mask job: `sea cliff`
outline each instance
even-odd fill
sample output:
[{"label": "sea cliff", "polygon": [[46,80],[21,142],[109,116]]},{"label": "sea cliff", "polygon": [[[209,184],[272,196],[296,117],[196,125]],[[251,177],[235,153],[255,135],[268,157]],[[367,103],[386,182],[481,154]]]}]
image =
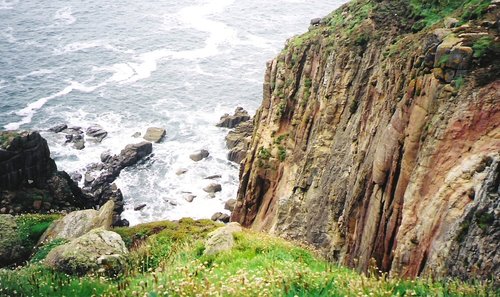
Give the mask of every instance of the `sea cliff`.
[{"label": "sea cliff", "polygon": [[308,243],[321,250],[328,259],[365,271],[371,268],[405,277],[427,276],[450,276],[490,279],[500,276],[498,253],[500,233],[499,210],[500,146],[500,98],[499,19],[500,3],[496,1],[448,1],[447,5],[436,1],[360,1],[350,2],[325,18],[313,20],[309,32],[289,40],[278,57],[268,63],[263,90],[263,101],[254,118],[254,129],[250,148],[242,164],[237,203],[231,219],[245,226]]}]

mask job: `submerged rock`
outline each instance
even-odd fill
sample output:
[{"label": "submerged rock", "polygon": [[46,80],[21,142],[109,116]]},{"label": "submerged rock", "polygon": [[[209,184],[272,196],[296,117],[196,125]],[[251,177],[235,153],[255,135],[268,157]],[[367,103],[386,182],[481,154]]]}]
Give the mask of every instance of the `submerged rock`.
[{"label": "submerged rock", "polygon": [[126,264],[125,254],[129,253],[120,235],[114,232],[102,229],[94,229],[84,235],[56,248],[49,252],[44,262],[48,266],[54,269],[68,274],[83,275],[92,272],[96,272],[103,273],[114,276],[122,272]]},{"label": "submerged rock", "polygon": [[148,128],[143,138],[148,141],[159,143],[163,138],[166,134],[166,130],[162,128],[155,127],[152,127]]},{"label": "submerged rock", "polygon": [[190,159],[196,162],[200,161],[206,158],[210,155],[208,151],[204,149],[201,150],[191,154],[189,157],[190,157]]}]

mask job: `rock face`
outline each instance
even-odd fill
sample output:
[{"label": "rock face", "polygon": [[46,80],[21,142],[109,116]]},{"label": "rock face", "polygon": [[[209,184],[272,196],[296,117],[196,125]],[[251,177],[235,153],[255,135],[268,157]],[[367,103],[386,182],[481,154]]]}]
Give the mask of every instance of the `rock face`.
[{"label": "rock face", "polygon": [[151,128],[148,128],[144,137],[145,140],[153,142],[158,143],[162,140],[166,133],[166,130],[162,128],[153,127],[149,127]]},{"label": "rock face", "polygon": [[95,229],[90,232],[63,245],[57,247],[50,251],[43,263],[48,266],[59,271],[70,274],[83,275],[90,272],[96,272],[105,273],[109,275],[115,275],[121,272],[125,264],[125,260],[124,255],[128,252],[120,235],[114,232],[101,229]]},{"label": "rock face", "polygon": [[226,146],[231,150],[228,154],[228,159],[233,162],[240,163],[246,156],[247,150],[249,149],[251,141],[251,137],[253,133],[253,121],[247,121],[239,124],[234,130],[230,131],[226,137]]},{"label": "rock face", "polygon": [[241,232],[242,230],[241,226],[237,223],[230,223],[225,226],[218,229],[212,232],[208,236],[208,238],[205,243],[205,248],[204,255],[214,255],[218,253],[232,249],[234,245],[233,233],[237,232]]},{"label": "rock face", "polygon": [[[281,54],[269,63],[265,77],[263,101],[254,118],[255,129],[247,156],[241,170],[237,204],[230,220],[258,230],[266,230],[288,238],[306,241],[321,250],[327,258],[364,271],[374,262],[380,270],[407,277],[423,275],[493,278],[498,282],[500,240],[498,174],[498,163],[500,159],[500,61],[498,53],[491,50],[482,56],[475,45],[483,36],[495,41],[499,30],[477,26],[486,19],[495,19],[500,9],[493,3],[485,14],[467,26],[450,29],[426,29],[414,34],[404,1],[379,1],[366,18],[358,14],[362,5],[369,5],[367,1],[353,1],[324,19],[323,24],[311,28],[306,35],[290,40]],[[346,21],[339,24],[333,20],[340,18]],[[361,19],[357,24],[348,20]]]},{"label": "rock face", "polygon": [[237,107],[235,111],[234,115],[232,115],[226,114],[222,116],[219,122],[216,126],[219,127],[234,128],[242,122],[248,121],[251,117],[249,116],[248,112],[241,107]]},{"label": "rock face", "polygon": [[72,239],[77,238],[96,228],[110,229],[113,221],[113,211],[115,206],[113,201],[109,201],[101,207],[99,211],[90,209],[72,212],[60,219],[54,222],[46,231],[39,240],[40,243],[49,242],[57,238]]},{"label": "rock face", "polygon": [[38,132],[9,132],[1,131],[0,136],[0,212],[15,214],[23,212],[46,212],[52,209],[57,210],[70,210],[89,206],[87,198],[72,180],[66,172],[58,171],[54,161],[50,157],[50,152],[46,140],[42,138]]}]

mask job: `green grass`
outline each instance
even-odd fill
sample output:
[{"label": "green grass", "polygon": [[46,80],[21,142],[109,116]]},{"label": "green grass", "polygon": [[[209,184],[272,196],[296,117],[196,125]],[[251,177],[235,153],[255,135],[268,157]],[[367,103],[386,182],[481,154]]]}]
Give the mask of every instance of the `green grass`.
[{"label": "green grass", "polygon": [[261,147],[259,150],[259,151],[258,155],[260,159],[266,160],[270,159],[271,155],[270,151],[266,148],[265,147]]},{"label": "green grass", "polygon": [[5,149],[6,149],[8,145],[12,142],[12,140],[20,135],[19,133],[10,131],[0,131],[0,148]]},{"label": "green grass", "polygon": [[18,228],[18,232],[20,237],[22,241],[22,246],[27,249],[30,250],[35,246],[41,236],[50,225],[53,221],[57,220],[61,216],[56,214],[52,215],[32,214],[24,214],[16,217],[16,221]]},{"label": "green grass", "polygon": [[14,270],[0,270],[0,296],[7,296],[364,296],[488,296],[492,296],[496,293],[492,287],[478,283],[470,284],[452,280],[444,282],[437,282],[425,279],[403,280],[386,276],[370,277],[362,275],[352,270],[329,263],[317,256],[311,250],[271,236],[246,230],[234,234],[235,244],[232,250],[211,256],[203,255],[204,247],[203,243],[209,231],[215,228],[219,225],[205,221],[194,221],[189,219],[178,222],[159,222],[132,227],[116,229],[122,236],[129,239],[129,243],[133,243],[133,238],[137,233],[144,237],[136,246],[131,245],[130,264],[124,275],[114,279],[96,275],[73,277],[50,270],[35,262],[25,267]]}]

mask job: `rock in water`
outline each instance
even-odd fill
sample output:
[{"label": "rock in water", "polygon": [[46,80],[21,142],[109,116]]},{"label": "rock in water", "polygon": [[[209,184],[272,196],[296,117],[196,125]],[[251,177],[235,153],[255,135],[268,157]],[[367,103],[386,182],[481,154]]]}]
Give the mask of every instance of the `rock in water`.
[{"label": "rock in water", "polygon": [[108,132],[104,130],[101,126],[97,125],[93,125],[93,126],[88,127],[86,131],[87,136],[89,136],[95,138],[97,142],[102,142],[102,141],[108,134]]},{"label": "rock in water", "polygon": [[151,127],[149,128],[148,128],[144,137],[145,140],[153,142],[158,143],[162,140],[166,133],[166,130],[162,128],[155,127]]},{"label": "rock in water", "polygon": [[230,199],[226,201],[224,207],[226,210],[233,211],[237,202],[237,200],[235,199]]},{"label": "rock in water", "polygon": [[209,152],[207,150],[203,149],[194,153],[189,156],[190,158],[191,159],[196,162],[200,161],[208,157],[209,156]]},{"label": "rock in water", "polygon": [[134,211],[139,211],[146,207],[148,205],[144,204],[141,204],[139,205],[135,207],[134,206]]},{"label": "rock in water", "polygon": [[55,126],[49,129],[49,131],[56,133],[62,132],[64,130],[68,128],[69,127],[65,124],[62,124]]},{"label": "rock in water", "polygon": [[210,233],[209,232],[208,238],[205,243],[205,248],[204,255],[214,255],[221,252],[230,250],[234,247],[234,242],[233,233],[242,231],[240,224],[236,223],[229,223],[229,224]]},{"label": "rock in water", "polygon": [[40,243],[49,242],[57,238],[72,239],[77,238],[90,231],[97,228],[110,229],[113,221],[113,211],[116,204],[112,201],[108,201],[98,211],[91,209],[71,212],[62,218],[54,222],[45,232],[39,240]]},{"label": "rock in water", "polygon": [[72,240],[68,243],[57,247],[50,251],[43,263],[54,269],[68,274],[77,275],[83,275],[90,272],[99,272],[114,276],[122,272],[126,264],[125,256],[128,252],[124,243],[120,235],[114,232],[101,229],[95,229],[78,238]]},{"label": "rock in water", "polygon": [[202,189],[206,192],[209,193],[213,193],[220,192],[222,190],[222,186],[220,184],[214,183],[212,183],[210,184],[204,188]]},{"label": "rock in water", "polygon": [[185,168],[180,168],[176,171],[176,175],[182,175],[184,174],[189,170]]},{"label": "rock in water", "polygon": [[239,123],[250,120],[251,117],[249,116],[248,112],[241,107],[237,107],[234,114],[232,116],[228,114],[223,115],[220,120],[218,124],[216,124],[217,127],[221,127],[232,128],[236,127]]}]

